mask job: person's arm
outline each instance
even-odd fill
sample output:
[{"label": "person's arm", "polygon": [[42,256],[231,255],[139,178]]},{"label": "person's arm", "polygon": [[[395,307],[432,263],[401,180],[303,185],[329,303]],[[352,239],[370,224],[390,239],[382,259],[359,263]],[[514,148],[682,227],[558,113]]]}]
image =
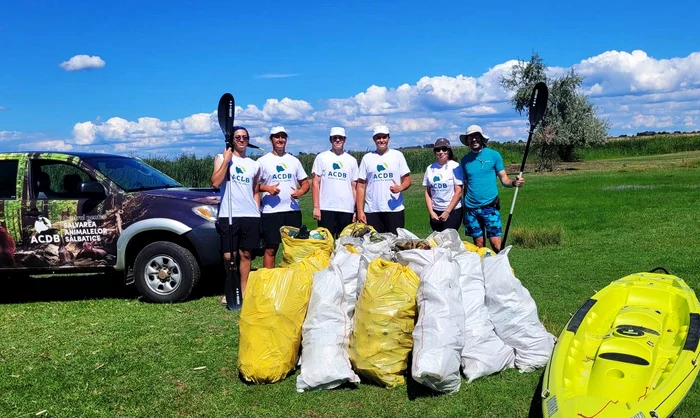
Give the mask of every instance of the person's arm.
[{"label": "person's arm", "polygon": [[521,187],[524,183],[525,182],[524,178],[520,177],[516,177],[515,179],[510,179],[507,174],[505,170],[502,170],[497,173],[501,182],[504,187]]},{"label": "person's arm", "polygon": [[317,221],[321,219],[320,204],[320,176],[312,172],[312,190],[313,214],[313,218]]},{"label": "person's arm", "polygon": [[426,185],[424,192],[424,197],[427,209],[428,209],[429,215],[431,219],[437,220],[438,218],[437,214],[434,212],[432,204],[432,197],[430,191],[430,186]]},{"label": "person's arm", "polygon": [[253,186],[254,200],[258,206],[258,210],[260,210],[261,206],[260,192],[259,187],[259,178],[260,177],[256,176],[253,181]]},{"label": "person's arm", "polygon": [[446,220],[449,216],[458,203],[462,197],[462,189],[463,189],[462,185],[454,184],[454,194],[449,203],[447,207],[443,212],[440,217],[441,219]]},{"label": "person's arm", "polygon": [[220,188],[221,184],[225,181],[226,177],[227,170],[233,154],[231,150],[227,149],[222,156],[222,158],[218,158],[220,154],[215,157],[214,162],[214,169],[211,178],[211,183],[214,188]]},{"label": "person's arm", "polygon": [[358,221],[367,224],[366,216],[364,212],[364,206],[366,186],[366,182],[362,179],[358,179],[356,189],[356,217]]},{"label": "person's arm", "polygon": [[305,178],[299,181],[300,185],[299,189],[297,189],[291,188],[294,190],[291,194],[291,198],[298,199],[309,191],[310,188],[308,178]]}]

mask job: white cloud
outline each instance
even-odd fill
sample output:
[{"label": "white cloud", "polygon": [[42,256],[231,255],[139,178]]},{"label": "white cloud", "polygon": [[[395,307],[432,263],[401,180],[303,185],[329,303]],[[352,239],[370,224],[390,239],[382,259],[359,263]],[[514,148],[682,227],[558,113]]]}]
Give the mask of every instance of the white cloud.
[{"label": "white cloud", "polygon": [[68,60],[61,63],[59,66],[67,71],[75,71],[88,69],[92,69],[103,68],[105,65],[105,61],[98,56],[80,55],[75,55]]},{"label": "white cloud", "polygon": [[[284,125],[290,133],[289,149],[293,152],[322,150],[328,148],[327,135],[329,126],[344,126],[348,132],[348,148],[364,149],[372,145],[370,138],[373,125],[385,124],[390,127],[394,146],[428,142],[442,135],[459,144],[458,135],[470,124],[479,123],[495,141],[525,140],[529,129],[526,117],[516,114],[508,101],[512,94],[500,88],[500,77],[507,74],[517,61],[510,60],[494,66],[481,75],[435,75],[422,77],[412,84],[405,83],[394,86],[372,85],[352,96],[321,99],[313,105],[300,98],[268,98],[261,107],[251,104],[236,107],[236,123],[248,127],[253,142],[269,149],[268,130],[272,125]],[[600,114],[610,121],[613,133],[636,133],[622,130],[645,130],[649,129],[682,130],[697,126],[700,120],[700,51],[686,57],[658,60],[641,51],[626,52],[608,51],[566,67],[549,67],[549,76],[565,74],[573,68],[585,78],[581,90],[590,96]],[[169,150],[191,150],[198,153],[219,152],[223,141],[215,111],[208,113],[204,111],[179,119],[164,121],[149,116],[130,121],[119,117],[74,124],[72,143],[76,146],[104,146],[110,149],[158,152],[160,147]]]},{"label": "white cloud", "polygon": [[3,111],[8,109],[4,106],[0,105],[0,111]]},{"label": "white cloud", "polygon": [[73,149],[73,145],[63,140],[48,140],[44,141],[33,142],[29,144],[21,144],[18,149],[27,150],[55,151],[69,151]]}]

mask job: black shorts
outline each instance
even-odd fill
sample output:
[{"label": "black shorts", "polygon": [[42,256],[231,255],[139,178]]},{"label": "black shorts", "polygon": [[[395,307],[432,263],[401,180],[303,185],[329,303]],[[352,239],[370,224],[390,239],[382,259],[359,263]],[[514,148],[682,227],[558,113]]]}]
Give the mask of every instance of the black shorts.
[{"label": "black shorts", "polygon": [[[458,208],[449,213],[448,219],[443,222],[433,220],[431,217],[429,221],[432,230],[440,232],[446,229],[454,229],[458,231],[460,230],[462,225],[463,219],[463,207]],[[435,212],[439,217],[444,211],[435,210]]]},{"label": "black shorts", "polygon": [[217,230],[220,235],[221,249],[223,253],[235,252],[240,249],[253,251],[258,248],[260,244],[260,218],[256,217],[233,217],[231,229],[232,239],[229,235],[229,229],[228,218],[219,218],[217,222]]},{"label": "black shorts", "polygon": [[268,213],[261,213],[261,227],[265,248],[273,248],[281,243],[281,239],[280,228],[283,226],[290,226],[300,228],[302,225],[302,216],[301,211],[286,211],[288,212]]},{"label": "black shorts", "polygon": [[352,223],[353,213],[321,210],[321,220],[318,221],[318,227],[322,227],[329,230],[334,238],[338,238],[342,230],[348,225]]},{"label": "black shorts", "polygon": [[397,212],[382,212],[366,213],[367,224],[371,226],[379,233],[390,232],[396,234],[397,228],[404,228],[405,222],[405,214],[404,210]]}]

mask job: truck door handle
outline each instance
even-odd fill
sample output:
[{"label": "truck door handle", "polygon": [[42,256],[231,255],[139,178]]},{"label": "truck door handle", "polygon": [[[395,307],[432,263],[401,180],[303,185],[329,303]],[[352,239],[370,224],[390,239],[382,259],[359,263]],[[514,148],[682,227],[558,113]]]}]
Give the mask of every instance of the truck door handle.
[{"label": "truck door handle", "polygon": [[27,216],[33,217],[37,217],[42,215],[42,212],[36,209],[33,209],[23,213]]}]

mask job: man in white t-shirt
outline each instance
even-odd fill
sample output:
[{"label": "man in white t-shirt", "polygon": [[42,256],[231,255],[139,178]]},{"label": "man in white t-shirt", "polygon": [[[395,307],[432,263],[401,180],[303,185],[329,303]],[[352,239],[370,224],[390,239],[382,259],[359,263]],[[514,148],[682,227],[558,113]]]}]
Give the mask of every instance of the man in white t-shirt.
[{"label": "man in white t-shirt", "polygon": [[325,151],[317,155],[313,163],[312,174],[313,217],[318,221],[318,226],[327,228],[336,239],[344,227],[354,221],[355,205],[355,198],[358,166],[357,161],[353,156],[344,151],[346,136],[345,129],[341,127],[332,127],[330,133],[331,150]]},{"label": "man in white t-shirt", "polygon": [[356,202],[358,220],[373,227],[379,232],[389,232],[396,233],[397,228],[404,228],[405,218],[402,192],[411,186],[410,172],[404,156],[399,150],[389,149],[390,134],[387,126],[378,126],[374,128],[373,139],[377,150],[365,154],[359,166]]},{"label": "man in white t-shirt", "polygon": [[257,160],[260,166],[260,192],[262,193],[261,204],[262,213],[261,218],[262,231],[265,244],[265,251],[262,264],[266,268],[274,268],[276,255],[281,241],[280,228],[283,226],[302,227],[302,216],[298,200],[303,195],[309,191],[309,181],[300,161],[291,154],[286,153],[286,147],[288,135],[284,127],[279,126],[271,128],[270,137],[273,150]]},{"label": "man in white t-shirt", "polygon": [[[260,198],[257,192],[258,182],[259,166],[257,162],[246,156],[246,150],[249,143],[249,135],[246,128],[235,125],[233,135],[233,147],[228,146],[223,154],[218,154],[214,160],[214,168],[211,180],[213,187],[222,189],[222,196],[219,208],[218,219],[218,225],[221,238],[221,248],[226,261],[225,265],[228,270],[231,266],[231,258],[233,253],[234,263],[238,262],[238,268],[241,279],[241,294],[244,295],[251,266],[252,251],[258,248],[260,240]],[[229,225],[229,215],[231,215],[231,225]],[[226,304],[226,300],[222,298],[222,304]]]}]

